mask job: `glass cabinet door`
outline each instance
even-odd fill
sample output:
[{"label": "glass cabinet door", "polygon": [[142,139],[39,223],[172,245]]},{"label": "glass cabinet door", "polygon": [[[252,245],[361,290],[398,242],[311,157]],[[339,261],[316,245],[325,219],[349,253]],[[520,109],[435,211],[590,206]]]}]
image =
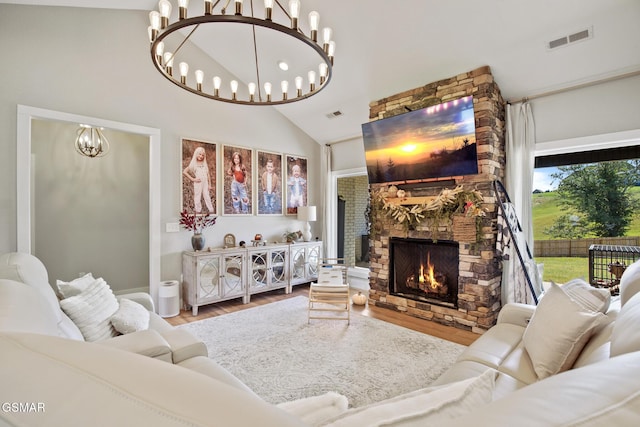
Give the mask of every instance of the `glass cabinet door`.
[{"label": "glass cabinet door", "polygon": [[317,277],[318,271],[317,272],[318,267],[318,263],[320,259],[320,247],[316,245],[317,246],[310,247],[307,260],[308,264],[309,272],[309,276]]},{"label": "glass cabinet door", "polygon": [[305,267],[306,261],[304,248],[300,248],[295,250],[290,261],[292,265],[291,272],[292,275],[291,280],[302,279],[305,277]]},{"label": "glass cabinet door", "polygon": [[287,281],[286,262],[286,250],[274,250],[271,254],[271,279],[272,285],[276,285],[284,283]]},{"label": "glass cabinet door", "polygon": [[250,286],[253,288],[261,288],[267,286],[268,282],[268,273],[267,256],[267,252],[256,252],[250,254],[251,260],[251,275],[250,273],[251,281]]},{"label": "glass cabinet door", "polygon": [[243,265],[242,266],[243,256],[240,254],[236,254],[232,255],[224,255],[224,295],[242,295],[244,290],[243,287],[242,273]]},{"label": "glass cabinet door", "polygon": [[196,292],[196,300],[198,301],[212,299],[216,298],[220,296],[220,258],[218,257],[211,258],[199,261],[199,275],[198,286]]}]

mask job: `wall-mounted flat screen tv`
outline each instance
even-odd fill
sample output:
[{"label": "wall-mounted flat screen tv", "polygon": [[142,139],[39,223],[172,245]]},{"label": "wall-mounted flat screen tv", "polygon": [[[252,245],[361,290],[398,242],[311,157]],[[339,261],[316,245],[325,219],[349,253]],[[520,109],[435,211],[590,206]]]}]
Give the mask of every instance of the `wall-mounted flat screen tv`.
[{"label": "wall-mounted flat screen tv", "polygon": [[435,178],[477,174],[478,168],[473,101],[472,95],[462,98],[395,116],[363,124],[362,127],[367,169],[370,183],[413,182]]}]

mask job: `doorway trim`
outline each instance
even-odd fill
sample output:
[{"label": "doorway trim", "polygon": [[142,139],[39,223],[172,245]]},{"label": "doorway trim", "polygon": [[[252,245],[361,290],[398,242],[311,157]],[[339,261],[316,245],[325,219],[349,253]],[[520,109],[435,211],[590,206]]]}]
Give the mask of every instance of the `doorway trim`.
[{"label": "doorway trim", "polygon": [[16,173],[17,191],[17,251],[21,252],[32,253],[31,225],[32,220],[31,201],[31,179],[32,175],[31,166],[31,128],[32,120],[36,119],[75,123],[89,123],[93,125],[148,137],[149,141],[149,291],[157,307],[157,296],[161,273],[161,231],[160,208],[160,185],[161,179],[160,170],[161,156],[160,152],[161,134],[159,129],[56,111],[22,105],[17,105],[17,169]]},{"label": "doorway trim", "polygon": [[337,187],[337,182],[338,178],[342,178],[367,175],[366,167],[361,167],[330,172],[326,204],[329,208],[328,213],[329,217],[327,221],[326,246],[327,257],[334,258],[337,256],[337,201],[338,194]]}]

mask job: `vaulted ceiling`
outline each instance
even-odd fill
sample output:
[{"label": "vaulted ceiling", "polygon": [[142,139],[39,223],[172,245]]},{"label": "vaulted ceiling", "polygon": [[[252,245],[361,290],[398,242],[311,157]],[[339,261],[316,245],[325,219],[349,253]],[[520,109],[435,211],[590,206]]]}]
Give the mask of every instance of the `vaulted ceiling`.
[{"label": "vaulted ceiling", "polygon": [[[582,84],[640,72],[640,0],[451,0],[447,1],[425,0],[302,0],[302,17],[312,10],[320,12],[322,24],[331,26],[337,46],[332,81],[324,90],[309,99],[276,108],[319,143],[329,143],[357,137],[361,134],[361,124],[367,121],[370,102],[416,87],[488,65],[506,100],[518,99]],[[157,9],[157,0],[14,0],[1,2],[9,3],[142,10]],[[586,30],[590,31],[587,38],[552,49],[548,43]],[[242,65],[231,62],[226,58],[213,57],[233,73],[239,76]],[[190,0],[194,15],[202,8],[202,0]],[[224,42],[228,50],[233,51],[233,41],[227,38]],[[262,11],[262,0],[254,0],[255,7]]]}]

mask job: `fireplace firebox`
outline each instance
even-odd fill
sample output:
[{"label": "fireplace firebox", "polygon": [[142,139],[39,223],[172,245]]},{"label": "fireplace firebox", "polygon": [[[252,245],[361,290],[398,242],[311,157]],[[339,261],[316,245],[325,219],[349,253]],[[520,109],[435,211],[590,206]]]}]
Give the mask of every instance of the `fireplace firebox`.
[{"label": "fireplace firebox", "polygon": [[390,294],[418,301],[426,302],[453,308],[457,308],[457,304],[459,268],[459,246],[458,242],[425,239],[399,238],[390,238]]}]

